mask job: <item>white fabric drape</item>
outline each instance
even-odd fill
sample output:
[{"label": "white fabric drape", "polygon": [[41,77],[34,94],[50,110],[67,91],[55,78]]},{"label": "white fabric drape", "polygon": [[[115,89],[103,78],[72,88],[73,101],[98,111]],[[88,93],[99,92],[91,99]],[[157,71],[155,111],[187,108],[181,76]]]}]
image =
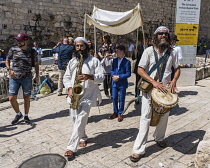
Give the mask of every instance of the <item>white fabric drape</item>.
[{"label": "white fabric drape", "polygon": [[86,14],[86,19],[87,23],[89,26],[93,25],[99,29],[112,34],[120,35],[127,34],[133,31],[141,26],[143,26],[143,21],[140,6],[140,4],[138,4],[134,9],[124,12],[118,12],[103,10],[98,8],[94,6],[92,17]]}]

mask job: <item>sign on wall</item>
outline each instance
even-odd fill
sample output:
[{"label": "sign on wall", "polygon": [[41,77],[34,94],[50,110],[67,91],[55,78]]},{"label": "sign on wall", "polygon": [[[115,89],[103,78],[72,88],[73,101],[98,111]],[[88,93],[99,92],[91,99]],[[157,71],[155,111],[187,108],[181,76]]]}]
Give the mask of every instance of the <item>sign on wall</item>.
[{"label": "sign on wall", "polygon": [[181,60],[180,59],[181,64],[195,64],[196,60],[196,56],[195,56],[197,48],[197,46],[195,45],[178,45],[180,46],[182,50],[182,54],[183,56]]},{"label": "sign on wall", "polygon": [[175,31],[177,36],[180,41],[177,42],[178,45],[197,45],[198,34],[198,30],[199,26],[198,24],[176,24]]},{"label": "sign on wall", "polygon": [[176,19],[176,23],[181,23],[186,24],[184,23],[193,24],[199,24],[200,8],[200,0],[177,0]]},{"label": "sign on wall", "polygon": [[180,62],[182,63],[180,64],[195,64],[196,58],[197,43],[198,37],[199,20],[200,14],[200,4],[201,0],[177,0],[176,13],[176,18],[175,33],[180,41],[176,43],[182,48],[182,52],[183,58]]}]

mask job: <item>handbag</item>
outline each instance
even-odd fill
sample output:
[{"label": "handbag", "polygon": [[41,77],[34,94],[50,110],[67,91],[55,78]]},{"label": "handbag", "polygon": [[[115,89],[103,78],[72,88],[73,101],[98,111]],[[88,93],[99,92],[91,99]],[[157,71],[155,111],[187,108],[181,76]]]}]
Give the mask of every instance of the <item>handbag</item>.
[{"label": "handbag", "polygon": [[[139,81],[138,80],[138,84],[137,87],[142,91],[146,93],[147,93],[152,89],[153,85],[149,82],[145,80],[141,77]],[[163,57],[160,58],[158,62],[154,65],[148,73],[149,76],[155,69],[159,67],[159,66],[168,56],[170,52],[167,50]],[[157,74],[155,77],[155,80],[159,79],[158,78]]]},{"label": "handbag", "polygon": [[141,77],[138,83],[138,86],[141,91],[147,93],[152,89],[153,85],[147,81],[146,81]]}]

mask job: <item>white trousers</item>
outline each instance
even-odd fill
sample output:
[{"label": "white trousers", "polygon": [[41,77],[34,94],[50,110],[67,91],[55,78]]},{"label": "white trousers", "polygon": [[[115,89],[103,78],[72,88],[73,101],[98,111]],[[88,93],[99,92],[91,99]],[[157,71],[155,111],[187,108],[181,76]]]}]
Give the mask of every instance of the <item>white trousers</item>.
[{"label": "white trousers", "polygon": [[86,141],[87,139],[87,135],[85,133],[85,128],[87,124],[88,120],[88,118],[90,110],[90,106],[88,105],[86,106],[80,106],[78,110],[76,110],[70,109],[70,116],[72,117],[73,125],[73,131],[69,142],[67,148],[67,150],[72,150],[70,151],[75,152],[77,151],[77,147],[80,141]]},{"label": "white trousers", "polygon": [[[139,154],[144,154],[145,152],[148,136],[148,135],[150,124],[152,114],[151,105],[151,92],[147,94],[143,93],[142,98],[142,106],[141,111],[140,126],[139,131],[134,144],[133,148],[132,153]],[[165,137],[166,127],[167,127],[168,117],[170,112],[167,112],[162,116],[159,122],[153,135],[155,141],[163,141],[164,137]]]}]

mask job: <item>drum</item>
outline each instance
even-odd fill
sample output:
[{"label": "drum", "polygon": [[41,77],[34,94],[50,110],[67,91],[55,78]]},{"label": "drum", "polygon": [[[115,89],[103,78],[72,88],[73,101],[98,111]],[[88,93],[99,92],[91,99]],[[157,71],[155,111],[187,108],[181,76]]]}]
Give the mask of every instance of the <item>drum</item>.
[{"label": "drum", "polygon": [[167,93],[162,93],[164,92],[159,91],[155,88],[154,87],[151,93],[152,105],[152,117],[151,121],[150,126],[156,126],[158,123],[160,119],[161,115],[162,115],[168,112],[171,108],[175,107],[178,103],[178,95],[176,92],[175,94],[171,93],[170,88],[171,87],[165,86],[167,91]]}]

